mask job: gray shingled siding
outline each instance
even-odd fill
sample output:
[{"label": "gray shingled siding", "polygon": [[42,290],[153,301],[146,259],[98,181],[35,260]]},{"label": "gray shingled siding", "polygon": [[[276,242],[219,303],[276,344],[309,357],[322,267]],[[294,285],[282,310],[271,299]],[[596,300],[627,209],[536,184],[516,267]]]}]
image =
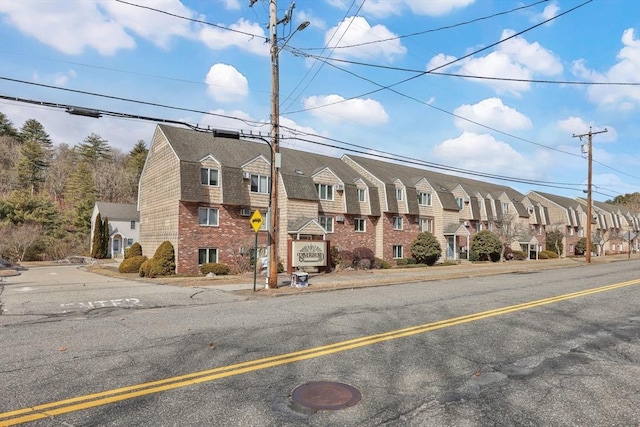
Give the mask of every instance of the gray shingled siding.
[{"label": "gray shingled siding", "polygon": [[502,204],[500,200],[495,200],[494,206],[496,217],[496,218],[501,219],[502,219],[503,212],[502,209]]},{"label": "gray shingled siding", "polygon": [[371,216],[381,216],[381,209],[379,195],[378,191],[376,187],[369,187],[368,189],[369,203],[370,201]]},{"label": "gray shingled siding", "polygon": [[472,214],[474,220],[479,220],[481,219],[481,215],[480,202],[477,197],[470,197],[470,201]]},{"label": "gray shingled siding", "polygon": [[346,214],[360,215],[361,213],[360,208],[360,204],[358,200],[357,191],[357,186],[354,184],[345,184],[345,188],[344,192],[346,203]]},{"label": "gray shingled siding", "polygon": [[539,206],[535,206],[534,209],[534,224],[542,224],[542,219],[541,215],[540,208]]},{"label": "gray shingled siding", "polygon": [[222,166],[221,171],[221,181],[223,185],[223,204],[230,205],[249,205],[250,201],[247,197],[247,193],[244,188],[245,182],[243,179],[243,172],[241,168]]},{"label": "gray shingled siding", "polygon": [[110,202],[97,202],[96,204],[102,218],[109,218],[109,220],[139,220],[139,213],[137,210],[137,204],[108,203]]},{"label": "gray shingled siding", "polygon": [[527,209],[521,202],[515,200],[511,200],[519,216],[524,218],[528,218],[529,216]]},{"label": "gray shingled siding", "polygon": [[543,207],[543,209],[545,220],[545,225],[550,225],[550,219],[548,209],[547,207]]},{"label": "gray shingled siding", "polygon": [[283,183],[287,191],[287,198],[292,199],[318,201],[318,195],[313,181],[309,176],[304,176],[281,174]]},{"label": "gray shingled siding", "polygon": [[385,183],[385,188],[388,205],[388,213],[398,213],[399,209],[398,208],[398,202],[396,196],[396,186],[392,183]]},{"label": "gray shingled siding", "polygon": [[453,194],[447,191],[436,191],[439,199],[442,204],[444,210],[460,211],[460,209]]},{"label": "gray shingled siding", "polygon": [[487,198],[486,200],[485,198],[485,204],[487,213],[487,217],[490,222],[494,217],[493,208],[493,204],[491,199]]},{"label": "gray shingled siding", "polygon": [[415,187],[406,187],[406,193],[408,209],[408,213],[411,215],[419,215],[419,208],[417,196],[417,191]]},{"label": "gray shingled siding", "polygon": [[180,191],[181,193],[180,198],[182,201],[197,202],[202,199],[202,194],[200,174],[200,162],[182,161],[180,163],[180,183],[181,187]]}]

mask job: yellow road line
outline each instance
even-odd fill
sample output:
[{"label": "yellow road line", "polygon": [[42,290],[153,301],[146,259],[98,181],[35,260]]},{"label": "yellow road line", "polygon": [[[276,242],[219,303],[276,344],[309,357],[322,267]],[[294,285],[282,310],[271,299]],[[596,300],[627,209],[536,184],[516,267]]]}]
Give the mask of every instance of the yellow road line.
[{"label": "yellow road line", "polygon": [[9,426],[117,402],[137,397],[216,380],[223,378],[337,353],[382,342],[414,335],[523,310],[633,285],[640,284],[640,278],[629,281],[557,296],[448,319],[339,342],[289,353],[235,364],[164,379],[77,397],[20,409],[0,414],[0,427]]}]

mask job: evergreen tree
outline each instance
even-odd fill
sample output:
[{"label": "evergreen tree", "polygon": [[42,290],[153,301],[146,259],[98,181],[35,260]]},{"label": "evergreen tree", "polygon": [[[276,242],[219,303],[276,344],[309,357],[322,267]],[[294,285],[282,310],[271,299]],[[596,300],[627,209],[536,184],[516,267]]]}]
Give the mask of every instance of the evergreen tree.
[{"label": "evergreen tree", "polygon": [[28,119],[23,125],[20,131],[20,140],[24,143],[28,141],[34,141],[48,148],[52,147],[52,142],[49,135],[45,130],[41,123],[34,119]]},{"label": "evergreen tree", "polygon": [[76,204],[73,217],[73,225],[78,233],[84,234],[88,238],[90,233],[91,223],[91,218],[95,202],[95,198],[89,198],[82,200]]},{"label": "evergreen tree", "polygon": [[46,234],[51,234],[57,231],[61,224],[61,213],[47,195],[33,195],[29,192],[21,191],[13,191],[9,196],[0,200],[0,226],[12,224],[17,225],[27,223],[32,223],[40,225],[44,228]]},{"label": "evergreen tree", "polygon": [[90,134],[83,142],[77,146],[77,151],[84,161],[94,166],[102,159],[108,159],[112,157],[111,148],[106,140],[94,133]]},{"label": "evergreen tree", "polygon": [[102,239],[103,234],[102,228],[103,224],[100,213],[98,213],[95,220],[94,225],[94,230],[92,238],[92,242],[91,255],[92,258],[100,258]]},{"label": "evergreen tree", "polygon": [[30,189],[32,194],[37,193],[45,179],[45,171],[49,164],[46,159],[46,154],[41,145],[38,141],[30,139],[22,143],[21,150],[21,156],[17,166],[17,183],[20,188]]},{"label": "evergreen tree", "polygon": [[102,230],[101,251],[101,258],[104,259],[109,257],[108,249],[109,239],[109,228],[108,219],[106,216],[105,218],[102,225],[101,232]]},{"label": "evergreen tree", "polygon": [[11,120],[9,120],[7,116],[0,111],[0,137],[4,137],[17,138],[18,136],[18,131],[14,126]]},{"label": "evergreen tree", "polygon": [[134,174],[137,182],[142,172],[146,159],[148,152],[148,150],[143,139],[138,141],[133,148],[129,153],[127,161],[127,169]]}]

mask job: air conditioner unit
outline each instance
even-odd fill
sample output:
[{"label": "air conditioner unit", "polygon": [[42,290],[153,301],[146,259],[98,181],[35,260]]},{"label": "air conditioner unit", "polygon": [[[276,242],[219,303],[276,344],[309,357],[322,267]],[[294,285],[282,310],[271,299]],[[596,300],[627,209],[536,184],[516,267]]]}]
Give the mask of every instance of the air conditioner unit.
[{"label": "air conditioner unit", "polygon": [[249,172],[243,172],[243,179],[250,179],[251,175],[251,173]]},{"label": "air conditioner unit", "polygon": [[463,224],[466,228],[467,227],[469,226],[469,222],[468,221],[464,221]]},{"label": "air conditioner unit", "polygon": [[240,215],[243,216],[250,216],[251,214],[250,209],[245,207],[240,209]]},{"label": "air conditioner unit", "polygon": [[343,215],[340,215],[336,216],[336,221],[339,222],[343,222],[345,221],[345,217]]},{"label": "air conditioner unit", "polygon": [[337,184],[336,186],[336,190],[339,191],[344,191],[344,185],[342,184]]},{"label": "air conditioner unit", "polygon": [[470,203],[470,197],[466,197],[464,200],[464,201],[466,204]]}]

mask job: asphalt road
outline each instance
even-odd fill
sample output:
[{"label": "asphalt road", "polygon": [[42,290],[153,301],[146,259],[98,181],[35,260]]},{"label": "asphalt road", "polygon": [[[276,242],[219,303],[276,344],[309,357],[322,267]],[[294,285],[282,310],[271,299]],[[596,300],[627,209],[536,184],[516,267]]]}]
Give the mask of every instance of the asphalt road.
[{"label": "asphalt road", "polygon": [[[33,268],[1,284],[0,347],[0,426],[30,421],[33,426],[448,426],[585,426],[640,426],[640,264],[639,260],[547,271],[269,297],[255,298],[207,288],[188,288],[120,280],[97,275],[75,267]],[[291,403],[292,389],[311,381],[335,381],[351,385],[361,392],[362,400],[350,408],[332,411],[314,411]]]}]

